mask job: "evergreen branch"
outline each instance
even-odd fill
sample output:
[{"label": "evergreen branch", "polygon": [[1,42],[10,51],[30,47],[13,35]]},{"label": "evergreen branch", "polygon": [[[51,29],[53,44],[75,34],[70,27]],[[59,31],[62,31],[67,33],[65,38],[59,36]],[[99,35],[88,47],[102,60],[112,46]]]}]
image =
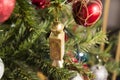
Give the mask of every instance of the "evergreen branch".
[{"label": "evergreen branch", "polygon": [[79,43],[80,49],[86,51],[90,50],[89,51],[91,50],[89,49],[93,46],[97,45],[98,44],[102,44],[100,43],[106,42],[106,35],[101,31],[99,32],[97,32],[94,36],[88,35],[88,39],[87,37],[86,41],[83,42],[83,41]]},{"label": "evergreen branch", "polygon": [[51,80],[66,80],[70,78],[70,76],[72,76],[76,73],[72,72],[68,71],[70,70],[65,69],[61,69],[53,67],[49,64],[43,64],[46,62],[41,62],[39,66],[40,67],[40,71],[42,71],[47,77],[48,75],[48,79]]},{"label": "evergreen branch", "polygon": [[[29,67],[24,63],[20,61],[14,60],[16,61],[11,61],[13,62],[9,61],[10,62],[12,63],[9,65],[7,65],[7,66],[4,77],[3,76],[3,80],[9,80],[7,79],[12,80],[39,80],[36,75],[35,71],[32,69],[30,68],[32,67]],[[21,67],[21,65],[22,65],[22,66]],[[9,67],[8,68],[8,66],[9,66]],[[9,75],[9,76],[8,77],[8,75]]]}]

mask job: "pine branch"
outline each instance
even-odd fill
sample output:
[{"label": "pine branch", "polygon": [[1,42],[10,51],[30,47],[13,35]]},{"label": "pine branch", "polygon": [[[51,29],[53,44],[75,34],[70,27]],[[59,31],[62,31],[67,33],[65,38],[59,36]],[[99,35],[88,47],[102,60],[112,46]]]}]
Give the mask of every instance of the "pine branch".
[{"label": "pine branch", "polygon": [[[7,79],[12,80],[39,80],[36,75],[36,72],[32,69],[30,69],[32,68],[28,66],[24,63],[20,61],[16,61],[18,60],[14,61],[11,61],[13,62],[9,61],[10,62],[12,63],[9,65],[7,65],[4,77],[3,76],[3,80],[7,80],[5,79],[9,80]],[[9,66],[9,67],[8,68],[8,66]],[[8,75],[9,75],[9,76],[8,77]]]},{"label": "pine branch", "polygon": [[74,44],[78,44],[79,46],[80,51],[87,52],[91,51],[92,46],[93,47],[97,47],[99,44],[104,43],[106,42],[107,44],[107,38],[105,34],[100,30],[98,32],[98,28],[97,30],[96,27],[91,28],[87,28],[87,29],[83,27],[79,26],[77,27],[75,26],[77,28],[76,31],[72,29],[75,27],[73,26],[73,28],[69,28],[69,32],[72,33],[72,37],[68,36],[69,38],[69,40],[67,42],[66,47],[70,49],[66,49],[69,50],[75,50],[74,46],[76,45]]},{"label": "pine branch", "polygon": [[106,35],[101,31],[96,33],[95,34],[94,36],[88,35],[87,39],[85,40],[87,41],[81,42],[80,42],[79,46],[80,44],[80,49],[85,50],[83,51],[88,51],[89,49],[89,52],[91,47],[96,45],[97,44],[101,44],[102,42],[106,42]]},{"label": "pine branch", "polygon": [[44,64],[45,62],[41,63],[40,62],[39,68],[40,66],[40,71],[42,71],[47,77],[48,75],[48,79],[51,80],[66,80],[70,78],[71,78],[71,76],[75,75],[75,72],[71,72],[67,69],[61,69],[53,67],[49,64]]}]

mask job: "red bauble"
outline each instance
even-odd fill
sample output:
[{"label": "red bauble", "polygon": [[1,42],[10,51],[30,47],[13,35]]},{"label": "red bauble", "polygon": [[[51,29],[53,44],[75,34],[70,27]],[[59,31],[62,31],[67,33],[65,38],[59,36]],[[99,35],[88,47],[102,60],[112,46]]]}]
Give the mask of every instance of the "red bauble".
[{"label": "red bauble", "polygon": [[90,26],[96,23],[99,19],[102,13],[102,4],[100,0],[75,0],[75,1],[72,6],[73,10],[72,8],[73,13],[73,17],[74,17],[76,23],[80,25],[82,25],[86,27]]},{"label": "red bauble", "polygon": [[67,34],[65,34],[65,42],[67,42],[69,38]]},{"label": "red bauble", "polygon": [[15,2],[17,1],[13,0],[0,0],[0,23],[2,23],[6,21],[10,16],[13,11],[13,10],[15,6]]},{"label": "red bauble", "polygon": [[74,57],[71,58],[72,62],[77,63],[78,63],[78,60]]},{"label": "red bauble", "polygon": [[87,64],[83,64],[83,68],[85,69],[89,69],[88,65]]},{"label": "red bauble", "polygon": [[36,7],[37,8],[43,9],[49,6],[50,2],[50,0],[32,0],[32,5],[33,3]]}]

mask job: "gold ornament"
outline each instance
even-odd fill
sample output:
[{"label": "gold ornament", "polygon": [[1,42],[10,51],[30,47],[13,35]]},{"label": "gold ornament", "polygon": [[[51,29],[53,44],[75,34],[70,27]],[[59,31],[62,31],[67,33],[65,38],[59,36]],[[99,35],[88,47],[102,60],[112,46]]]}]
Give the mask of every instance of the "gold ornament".
[{"label": "gold ornament", "polygon": [[40,77],[40,80],[48,80],[48,79],[43,73],[39,71],[38,73],[37,71],[37,75],[39,79]]},{"label": "gold ornament", "polygon": [[64,38],[65,34],[63,30],[64,29],[64,25],[58,22],[54,22],[52,28],[51,29],[51,33],[49,38],[50,46],[50,56],[53,61],[52,65],[56,67],[61,67],[59,68],[63,67],[63,63],[64,49],[64,41],[65,43]]}]

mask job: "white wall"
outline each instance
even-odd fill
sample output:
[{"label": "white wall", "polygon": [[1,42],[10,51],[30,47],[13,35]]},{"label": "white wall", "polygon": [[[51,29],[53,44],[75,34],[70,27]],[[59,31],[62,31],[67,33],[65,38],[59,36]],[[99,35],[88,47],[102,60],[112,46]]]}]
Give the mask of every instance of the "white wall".
[{"label": "white wall", "polygon": [[109,16],[108,21],[108,27],[111,28],[115,28],[120,27],[120,0],[111,0],[110,7],[109,14],[108,18]]}]

